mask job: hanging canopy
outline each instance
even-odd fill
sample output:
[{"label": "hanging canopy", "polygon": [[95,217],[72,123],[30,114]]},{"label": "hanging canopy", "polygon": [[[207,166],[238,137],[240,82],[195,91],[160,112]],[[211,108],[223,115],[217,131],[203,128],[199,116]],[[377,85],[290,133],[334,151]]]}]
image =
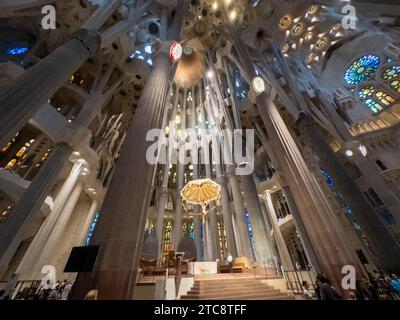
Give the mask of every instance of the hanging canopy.
[{"label": "hanging canopy", "polygon": [[182,189],[181,194],[182,200],[189,204],[196,205],[200,205],[203,207],[207,205],[211,202],[219,199],[221,189],[220,185],[213,181],[209,179],[202,179],[198,180],[191,181]]}]

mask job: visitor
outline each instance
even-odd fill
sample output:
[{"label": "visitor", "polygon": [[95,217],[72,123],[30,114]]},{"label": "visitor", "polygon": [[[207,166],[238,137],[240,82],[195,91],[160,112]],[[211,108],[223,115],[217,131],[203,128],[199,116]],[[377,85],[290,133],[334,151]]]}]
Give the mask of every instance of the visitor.
[{"label": "visitor", "polygon": [[315,294],[317,299],[320,300],[321,300],[320,289],[322,285],[322,281],[320,280],[323,276],[319,274],[317,274],[317,277],[315,283],[316,288],[315,289]]},{"label": "visitor", "polygon": [[229,273],[232,273],[233,271],[233,258],[231,254],[229,252],[228,254],[227,261],[229,265]]},{"label": "visitor", "polygon": [[396,299],[400,299],[400,280],[397,274],[392,274],[390,284],[391,289],[392,289],[395,296],[394,298]]},{"label": "visitor", "polygon": [[58,300],[58,292],[57,288],[53,288],[55,289],[51,289],[48,295],[47,300]]},{"label": "visitor", "polygon": [[70,292],[72,288],[72,283],[70,283],[66,280],[65,279],[65,284],[63,288],[63,290],[61,294],[61,300],[68,300]]},{"label": "visitor", "polygon": [[348,298],[345,300],[357,300],[357,297],[355,292],[354,291],[350,291],[348,294]]},{"label": "visitor", "polygon": [[330,280],[330,279],[325,276],[322,276],[317,280],[319,284],[319,290],[320,300],[341,300],[342,298],[337,292],[335,288],[332,284]]},{"label": "visitor", "polygon": [[303,296],[305,300],[309,300],[313,299],[313,295],[312,294],[309,290],[309,285],[307,281],[303,281],[302,284]]},{"label": "visitor", "polygon": [[97,300],[98,296],[98,290],[90,290],[86,295],[84,299],[85,300]]},{"label": "visitor", "polygon": [[356,281],[356,292],[357,300],[377,300],[378,298],[377,291],[376,293],[373,286],[369,284],[368,280],[366,278],[362,278],[361,280]]}]

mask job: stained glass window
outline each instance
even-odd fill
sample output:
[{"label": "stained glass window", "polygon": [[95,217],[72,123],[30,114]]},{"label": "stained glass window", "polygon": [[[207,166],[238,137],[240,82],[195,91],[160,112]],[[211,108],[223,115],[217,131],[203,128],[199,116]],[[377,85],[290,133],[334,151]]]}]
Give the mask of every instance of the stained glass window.
[{"label": "stained glass window", "polygon": [[99,217],[100,213],[97,213],[93,219],[93,220],[90,226],[87,237],[86,238],[85,245],[88,246],[90,245],[90,242],[96,225]]},{"label": "stained glass window", "polygon": [[171,250],[172,242],[172,230],[173,226],[172,221],[168,221],[166,227],[165,226],[164,237],[164,252]]},{"label": "stained glass window", "polygon": [[7,54],[10,55],[16,56],[24,54],[30,50],[26,47],[13,47],[15,48],[11,48],[7,50]]},{"label": "stained glass window", "polygon": [[334,187],[334,181],[333,179],[326,170],[322,169],[321,168],[321,172],[326,179],[326,181],[329,187],[332,188]]},{"label": "stained glass window", "polygon": [[357,232],[357,233],[362,241],[364,242],[367,247],[370,247],[368,240],[368,239],[364,233],[363,234],[362,228],[358,220],[353,214],[353,210],[351,206],[347,203],[342,192],[338,190],[336,190],[335,183],[333,178],[327,170],[321,168],[321,172],[324,177],[326,178],[326,182],[328,185],[337,196],[343,207],[343,210],[346,216],[348,217],[349,221],[353,227]]},{"label": "stained glass window", "polygon": [[375,88],[372,86],[367,86],[369,87],[365,87],[359,91],[359,96],[361,100],[364,100],[370,97],[372,97],[375,91]]},{"label": "stained glass window", "polygon": [[[363,88],[359,91],[359,96],[361,100],[372,112],[377,113],[383,110],[385,105],[386,106],[390,106],[395,103],[395,99],[392,97],[387,93],[383,91],[378,91],[377,93],[374,86],[368,86]],[[378,101],[374,100],[377,99]]]},{"label": "stained glass window", "polygon": [[194,231],[194,222],[192,222],[190,226],[189,235],[190,233],[190,237],[193,241],[195,236]]},{"label": "stained glass window", "polygon": [[392,88],[398,92],[400,93],[400,80],[395,80],[390,83],[391,88]]},{"label": "stained glass window", "polygon": [[245,218],[248,229],[248,231],[250,239],[252,250],[253,255],[254,257],[256,256],[255,251],[255,244],[254,237],[251,225],[249,213],[247,212],[246,211]]},{"label": "stained glass window", "polygon": [[381,91],[380,91],[376,93],[376,97],[380,102],[386,106],[390,106],[394,104],[395,103],[395,99],[385,92]]},{"label": "stained glass window", "polygon": [[383,79],[386,80],[392,80],[400,77],[400,66],[394,66],[387,68],[383,73]]},{"label": "stained glass window", "polygon": [[346,71],[344,77],[345,82],[350,85],[356,85],[368,80],[372,79],[376,71],[380,65],[380,57],[373,55],[366,55],[351,64],[349,68]]},{"label": "stained glass window", "polygon": [[223,243],[224,241],[222,227],[220,222],[218,222],[218,235],[220,251],[220,256],[224,256],[224,247]]},{"label": "stained glass window", "polygon": [[377,113],[383,110],[383,107],[378,103],[372,99],[368,99],[364,102],[372,112]]}]

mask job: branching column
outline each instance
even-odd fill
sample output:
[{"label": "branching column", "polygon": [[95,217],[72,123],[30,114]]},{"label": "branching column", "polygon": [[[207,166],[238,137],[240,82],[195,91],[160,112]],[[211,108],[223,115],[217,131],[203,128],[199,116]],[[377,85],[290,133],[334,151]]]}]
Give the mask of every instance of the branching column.
[{"label": "branching column", "polygon": [[[82,163],[77,161],[74,165],[68,177],[61,188],[55,200],[53,208],[45,220],[36,234],[26,253],[20,263],[17,272],[25,279],[35,279],[35,275],[40,275],[41,269],[44,265],[39,265],[40,261],[39,257],[43,254],[46,246],[51,245],[49,242],[50,237],[54,236],[54,226],[58,224],[61,219],[62,212],[65,204],[71,195],[71,193],[76,184],[82,169]],[[59,229],[56,233],[60,233]]]},{"label": "branching column", "polygon": [[352,208],[362,227],[369,238],[373,251],[377,264],[389,271],[393,271],[400,268],[400,249],[395,242],[372,208],[366,201],[367,201],[352,178],[348,174],[338,158],[323,138],[322,133],[319,127],[309,115],[303,115],[299,121],[299,127],[302,133],[310,143],[320,159],[321,164],[335,180],[338,189],[343,192],[344,198],[348,201]]},{"label": "branching column", "polygon": [[114,176],[109,188],[102,207],[99,221],[93,236],[93,244],[100,244],[100,253],[94,271],[90,274],[79,274],[73,296],[78,299],[82,299],[89,290],[96,288],[99,292],[99,299],[132,299],[135,285],[144,233],[149,200],[154,171],[154,166],[149,163],[146,158],[146,152],[151,143],[145,140],[149,130],[162,127],[162,115],[166,102],[168,92],[171,67],[171,62],[169,58],[169,44],[163,43],[162,50],[155,55],[153,68],[139,102],[138,107],[130,128],[120,157],[116,165]]}]

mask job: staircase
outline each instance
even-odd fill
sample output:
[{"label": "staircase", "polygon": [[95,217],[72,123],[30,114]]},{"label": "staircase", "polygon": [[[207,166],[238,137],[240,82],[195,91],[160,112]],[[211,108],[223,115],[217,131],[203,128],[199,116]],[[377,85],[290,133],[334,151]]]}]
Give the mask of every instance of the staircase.
[{"label": "staircase", "polygon": [[293,298],[282,292],[264,284],[260,281],[268,279],[264,277],[255,277],[247,274],[229,275],[217,274],[219,275],[197,276],[195,279],[194,285],[186,295],[181,296],[181,300],[292,300]]}]

